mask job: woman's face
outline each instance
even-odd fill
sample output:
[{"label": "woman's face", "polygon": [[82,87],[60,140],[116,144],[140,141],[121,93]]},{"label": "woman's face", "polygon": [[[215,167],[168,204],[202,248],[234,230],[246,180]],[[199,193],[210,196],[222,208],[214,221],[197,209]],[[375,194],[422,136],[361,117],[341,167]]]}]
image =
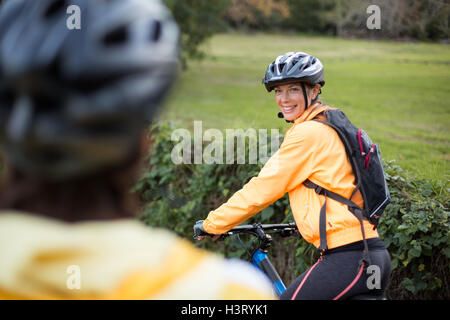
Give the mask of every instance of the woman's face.
[{"label": "woman's face", "polygon": [[294,120],[300,116],[304,112],[305,108],[305,103],[302,89],[301,84],[293,83],[295,84],[290,84],[280,85],[274,88],[276,102],[280,110],[283,114],[286,120]]}]

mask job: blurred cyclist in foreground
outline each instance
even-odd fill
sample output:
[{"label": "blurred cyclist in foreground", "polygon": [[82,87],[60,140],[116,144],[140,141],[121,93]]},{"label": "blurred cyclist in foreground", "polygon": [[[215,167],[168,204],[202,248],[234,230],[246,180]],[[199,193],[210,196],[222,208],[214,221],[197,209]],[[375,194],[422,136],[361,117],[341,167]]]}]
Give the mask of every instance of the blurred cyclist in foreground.
[{"label": "blurred cyclist in foreground", "polygon": [[4,2],[0,10],[0,147],[8,163],[5,181],[0,186],[0,299],[267,299],[272,297],[270,287],[258,272],[243,263],[224,260],[202,250],[164,230],[147,228],[133,218],[138,205],[128,190],[139,172],[140,160],[146,151],[146,129],[176,78],[178,50],[178,29],[168,9],[158,0],[77,0],[70,3],[80,8],[82,28],[70,30],[66,24],[68,2],[61,0],[13,0]]}]

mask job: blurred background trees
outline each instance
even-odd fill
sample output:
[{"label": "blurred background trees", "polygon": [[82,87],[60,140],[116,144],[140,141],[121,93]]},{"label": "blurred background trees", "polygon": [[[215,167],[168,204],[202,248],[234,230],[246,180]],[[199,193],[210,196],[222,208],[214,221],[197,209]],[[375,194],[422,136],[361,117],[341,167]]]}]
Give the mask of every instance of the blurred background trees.
[{"label": "blurred background trees", "polygon": [[[249,31],[283,31],[333,35],[343,37],[384,38],[398,40],[412,40],[448,42],[449,34],[450,0],[300,0],[163,0],[174,14],[182,32],[183,59],[203,57],[199,46],[202,42],[215,33],[228,30]],[[381,30],[369,30],[366,26],[367,18],[371,15],[366,12],[369,5],[378,5],[381,11]]]},{"label": "blurred background trees", "polygon": [[[380,38],[397,40],[428,41],[435,41],[448,42],[449,32],[450,0],[295,0],[165,0],[172,11],[182,30],[182,40],[185,57],[201,57],[201,53],[198,49],[199,44],[210,36],[217,32],[230,30],[247,31],[278,31],[297,32],[332,35],[341,37]],[[366,12],[369,5],[378,5],[380,9],[381,29],[369,30],[366,25],[366,21],[371,14]]]},{"label": "blurred background trees", "polygon": [[181,42],[183,49],[183,61],[189,58],[200,58],[204,55],[198,48],[203,41],[217,32],[225,28],[225,21],[220,17],[230,4],[228,0],[164,0],[164,1],[172,12],[179,25],[181,32]]},{"label": "blurred background trees", "polygon": [[223,14],[224,19],[231,27],[240,29],[244,28],[263,29],[270,29],[274,26],[280,25],[284,19],[290,18],[290,9],[286,1],[268,0],[230,0],[226,10]]}]

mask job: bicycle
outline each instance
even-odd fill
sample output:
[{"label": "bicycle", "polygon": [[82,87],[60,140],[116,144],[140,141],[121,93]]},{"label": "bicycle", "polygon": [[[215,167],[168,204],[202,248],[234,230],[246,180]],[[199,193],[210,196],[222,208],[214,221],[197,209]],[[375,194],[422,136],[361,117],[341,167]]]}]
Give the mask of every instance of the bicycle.
[{"label": "bicycle", "polygon": [[[221,234],[218,240],[224,240],[229,237],[243,233],[249,234],[255,236],[259,241],[258,245],[250,256],[250,263],[264,274],[265,274],[272,284],[273,289],[278,298],[287,289],[283,281],[269,259],[268,250],[270,247],[273,240],[271,234],[277,234],[283,237],[288,237],[296,235],[300,236],[297,226],[293,221],[292,223],[282,224],[261,224],[257,223],[249,225],[241,225],[234,228],[225,233]],[[350,300],[385,300],[384,296],[372,294],[360,294],[351,297]],[[212,237],[214,235],[207,235]]]}]

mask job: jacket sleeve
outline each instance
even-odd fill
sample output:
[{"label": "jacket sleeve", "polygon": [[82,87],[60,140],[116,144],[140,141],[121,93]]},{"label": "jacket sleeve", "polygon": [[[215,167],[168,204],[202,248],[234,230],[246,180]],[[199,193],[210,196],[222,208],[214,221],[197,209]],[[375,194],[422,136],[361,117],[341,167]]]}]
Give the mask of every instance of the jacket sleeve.
[{"label": "jacket sleeve", "polygon": [[306,180],[312,172],[314,160],[314,150],[310,147],[314,145],[314,136],[306,130],[301,129],[302,126],[294,126],[287,133],[278,151],[270,158],[257,176],[252,178],[242,189],[238,191],[225,203],[215,210],[210,212],[203,224],[205,231],[212,234],[220,234],[225,232],[242,223],[280,198]]}]

